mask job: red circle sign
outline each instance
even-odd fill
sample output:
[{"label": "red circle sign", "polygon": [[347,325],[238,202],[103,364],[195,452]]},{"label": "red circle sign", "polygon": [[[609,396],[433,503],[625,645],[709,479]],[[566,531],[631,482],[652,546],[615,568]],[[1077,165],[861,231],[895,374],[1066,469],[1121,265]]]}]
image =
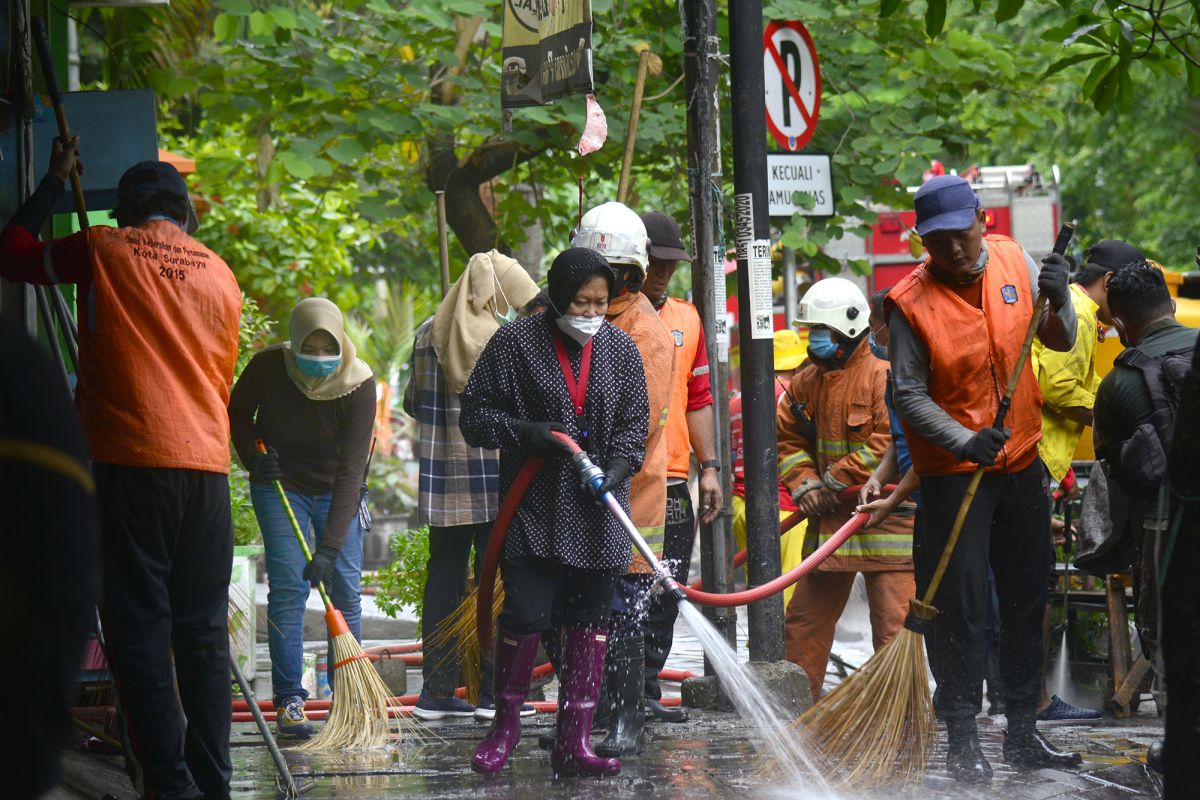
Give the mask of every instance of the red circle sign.
[{"label": "red circle sign", "polygon": [[764,30],[764,48],[763,59],[765,82],[765,102],[767,127],[783,149],[790,151],[800,150],[808,143],[815,131],[818,119],[821,95],[821,84],[818,58],[814,43],[806,28],[798,21],[772,21]]}]

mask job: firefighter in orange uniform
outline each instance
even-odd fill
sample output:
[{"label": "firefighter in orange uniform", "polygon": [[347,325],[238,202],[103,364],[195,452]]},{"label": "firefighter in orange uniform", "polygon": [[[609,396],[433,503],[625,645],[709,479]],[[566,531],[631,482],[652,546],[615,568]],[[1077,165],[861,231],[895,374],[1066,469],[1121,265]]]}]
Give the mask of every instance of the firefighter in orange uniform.
[{"label": "firefighter in orange uniform", "polygon": [[[797,323],[809,325],[809,362],[797,372],[787,390],[792,402],[778,404],[776,417],[780,474],[799,510],[808,514],[809,522],[804,552],[809,555],[853,516],[857,498],[839,499],[839,492],[867,481],[892,442],[889,415],[885,403],[888,363],[876,358],[867,345],[870,306],[858,286],[843,278],[828,278],[813,284],[800,302]],[[814,700],[821,694],[835,628],[850,594],[856,573],[862,572],[866,579],[874,648],[878,649],[901,629],[915,590],[912,568],[912,511],[887,517],[876,527],[858,532],[816,570],[799,581],[787,607],[785,622],[787,657],[806,671]]]},{"label": "firefighter in orange uniform", "polygon": [[[688,483],[691,455],[694,451],[700,467],[698,490],[702,522],[711,523],[719,513],[722,503],[721,485],[718,474],[721,465],[716,457],[715,432],[707,350],[701,320],[694,305],[667,295],[667,286],[679,262],[692,260],[683,246],[680,227],[671,217],[657,211],[641,215],[649,238],[649,266],[642,292],[651,302],[672,334],[675,351],[672,394],[666,432],[668,451],[666,521],[661,557],[678,582],[686,582],[690,568],[697,519]],[[671,651],[677,604],[657,595],[651,602],[645,638],[645,706],[659,721],[685,722],[688,714],[683,709],[663,707],[658,677]]]}]

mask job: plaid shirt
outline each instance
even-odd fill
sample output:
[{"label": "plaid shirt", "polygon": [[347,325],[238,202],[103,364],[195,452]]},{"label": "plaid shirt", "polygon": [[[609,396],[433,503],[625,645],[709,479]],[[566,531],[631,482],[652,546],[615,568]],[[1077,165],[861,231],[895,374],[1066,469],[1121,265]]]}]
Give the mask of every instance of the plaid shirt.
[{"label": "plaid shirt", "polygon": [[404,408],[419,424],[419,488],[417,518],[418,524],[442,527],[491,522],[498,512],[499,451],[468,446],[459,429],[460,401],[458,395],[450,392],[433,346],[431,317],[416,330],[410,364],[410,378],[404,395]]}]

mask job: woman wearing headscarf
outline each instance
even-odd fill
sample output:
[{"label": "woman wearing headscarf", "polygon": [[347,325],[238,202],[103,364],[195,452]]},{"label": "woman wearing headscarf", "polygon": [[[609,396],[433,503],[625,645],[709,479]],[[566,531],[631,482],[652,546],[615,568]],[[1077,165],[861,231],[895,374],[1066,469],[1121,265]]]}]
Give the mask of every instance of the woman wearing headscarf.
[{"label": "woman wearing headscarf", "polygon": [[629,477],[641,467],[650,415],[642,360],[630,337],[603,319],[615,275],[602,256],[593,250],[571,247],[556,258],[549,273],[550,309],[504,326],[492,337],[478,360],[462,394],[461,430],[469,445],[500,449],[500,491],[506,492],[527,456],[546,459],[527,491],[511,525],[500,567],[506,590],[497,636],[494,679],[496,714],[491,731],[475,751],[473,769],[491,776],[501,771],[520,736],[519,710],[530,688],[532,666],[542,633],[561,630],[562,665],[556,742],[550,760],[559,774],[606,776],[620,772],[620,761],[595,756],[588,736],[602,677],[611,603],[616,579],[629,563],[631,544],[621,528],[582,485],[565,448],[553,432],[567,433],[609,476],[598,492],[612,491],[625,510],[629,508]]},{"label": "woman wearing headscarf", "polygon": [[[268,579],[268,633],[278,731],[284,737],[307,738],[314,731],[303,710],[308,694],[301,684],[303,649],[303,616],[311,586],[322,582],[356,638],[360,638],[360,593],[363,534],[358,513],[361,485],[368,458],[376,407],[376,391],[371,368],[356,356],[356,348],[345,332],[339,307],[326,298],[307,298],[296,305],[290,317],[290,341],[264,349],[250,360],[232,391],[229,407],[232,440],[241,462],[249,471],[252,504],[263,536]],[[301,529],[308,538],[314,559],[307,564],[273,484],[275,480],[281,481]],[[267,453],[257,452],[257,439],[265,441]]]},{"label": "woman wearing headscarf", "polygon": [[[478,576],[491,527],[499,508],[498,451],[467,445],[459,429],[460,394],[482,350],[501,325],[513,320],[538,293],[537,285],[517,261],[494,251],[474,255],[437,309],[436,314],[417,328],[414,339],[403,409],[418,422],[413,438],[418,451],[419,473],[416,525],[429,525],[429,554],[423,597],[423,627],[426,632],[435,632],[459,605],[466,591],[467,569],[473,547]],[[416,717],[427,720],[474,715],[483,721],[494,715],[489,681],[485,682],[477,707],[455,696],[461,660],[451,642],[426,635],[421,694],[413,710]],[[490,652],[482,665],[484,676],[489,675]],[[535,709],[529,705],[524,713],[533,714]]]}]

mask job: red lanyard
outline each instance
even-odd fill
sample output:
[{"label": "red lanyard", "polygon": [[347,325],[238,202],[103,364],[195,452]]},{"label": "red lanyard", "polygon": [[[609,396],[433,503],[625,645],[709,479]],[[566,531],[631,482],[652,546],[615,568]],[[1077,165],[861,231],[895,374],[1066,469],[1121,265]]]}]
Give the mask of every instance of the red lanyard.
[{"label": "red lanyard", "polygon": [[582,350],[580,369],[578,381],[574,375],[560,334],[556,334],[553,339],[556,352],[562,373],[566,383],[576,417],[583,417],[592,351],[592,339],[588,340]]}]

